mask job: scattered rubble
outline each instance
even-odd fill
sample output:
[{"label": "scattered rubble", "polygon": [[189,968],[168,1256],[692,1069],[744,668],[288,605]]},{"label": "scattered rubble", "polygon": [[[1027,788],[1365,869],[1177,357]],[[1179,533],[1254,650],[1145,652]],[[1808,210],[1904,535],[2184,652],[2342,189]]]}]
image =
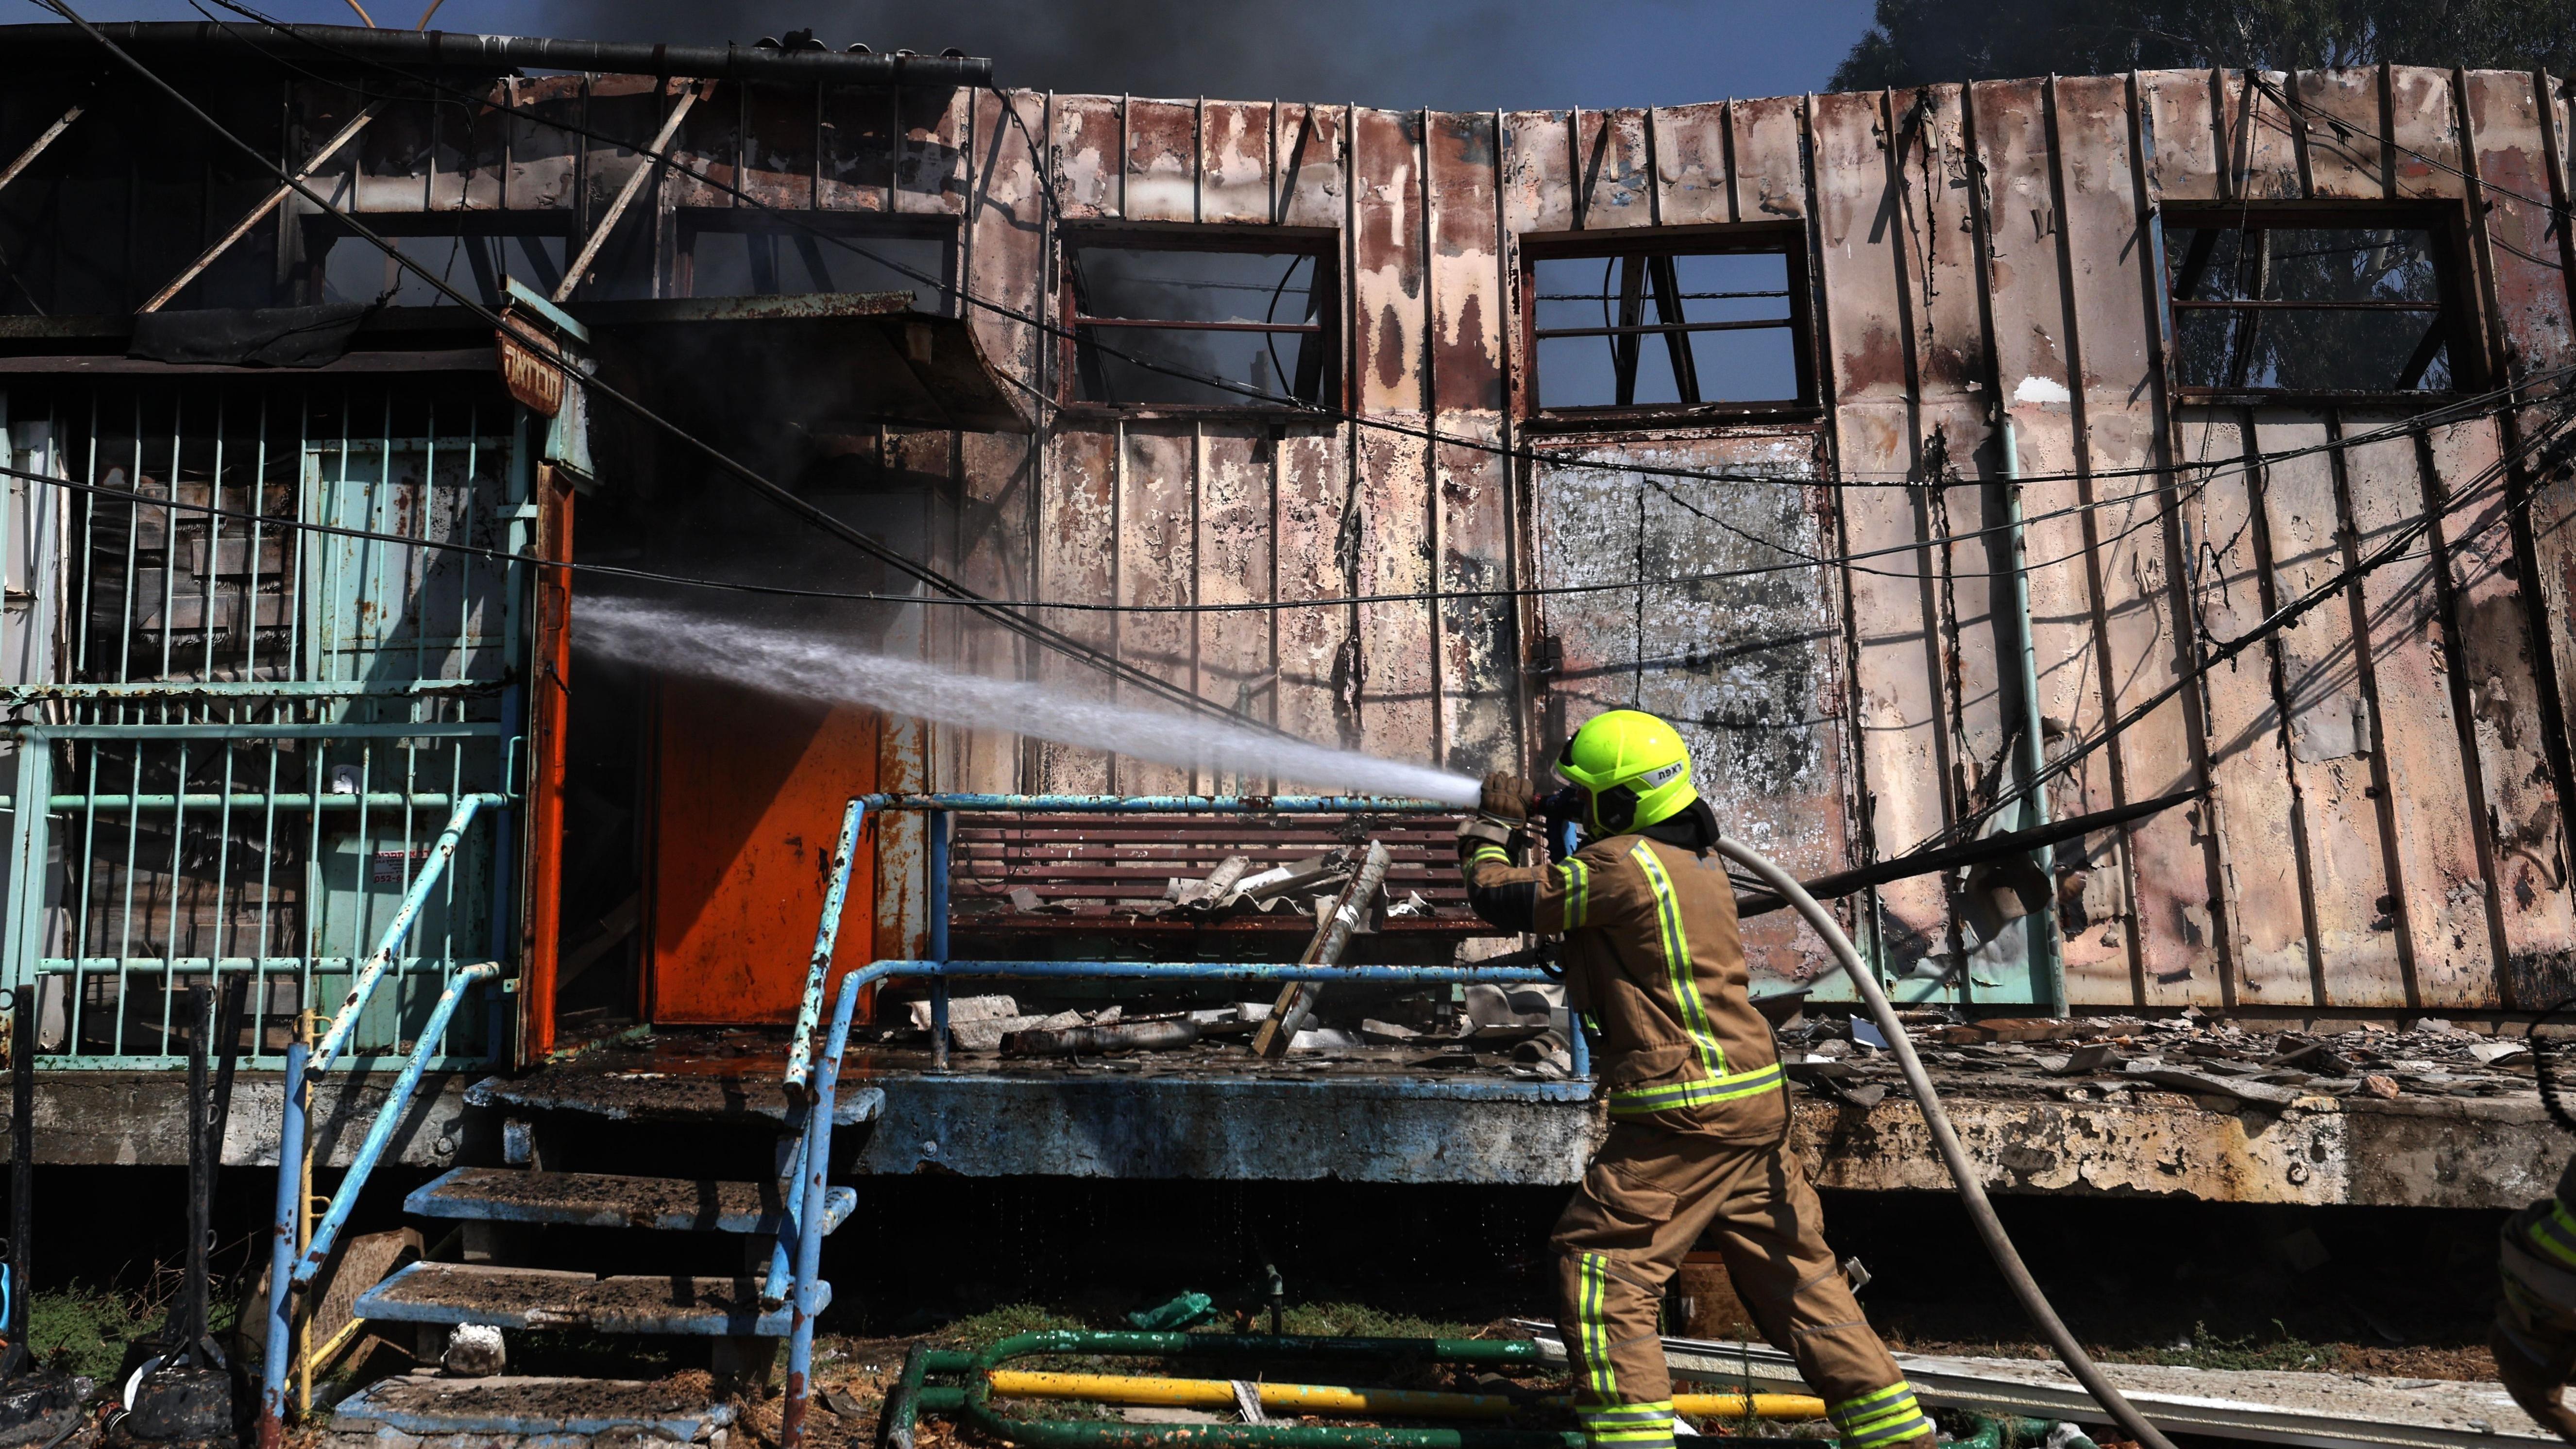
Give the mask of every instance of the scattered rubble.
[{"label": "scattered rubble", "polygon": [[[2530,1094],[2534,1088],[2534,1057],[2520,1038],[2489,1036],[2428,1019],[2399,1030],[2394,1022],[2255,1023],[2209,1020],[2190,1012],[2179,1018],[2091,1017],[1955,1022],[1942,1013],[1915,1011],[1907,1025],[1919,1055],[1936,1081],[2024,1079],[2034,1092],[2072,1101],[2124,1101],[2137,1092],[2158,1089],[2278,1110],[2303,1097],[2494,1097]],[[1894,1056],[1856,1037],[1858,1023],[1828,1018],[1792,1021],[1777,1033],[1788,1074],[1820,1095],[1872,1106],[1885,1092],[1860,1100],[1872,1088],[1902,1090]]]}]

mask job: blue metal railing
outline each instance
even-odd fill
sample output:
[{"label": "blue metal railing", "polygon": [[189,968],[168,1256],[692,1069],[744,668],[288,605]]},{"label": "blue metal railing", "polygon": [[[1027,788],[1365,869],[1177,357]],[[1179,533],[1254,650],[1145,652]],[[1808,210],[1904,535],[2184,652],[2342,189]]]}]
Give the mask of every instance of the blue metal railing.
[{"label": "blue metal railing", "polygon": [[[300,1165],[309,1131],[305,1098],[308,1076],[331,1068],[481,808],[509,803],[503,795],[462,796],[375,949],[355,976],[349,994],[319,1044],[292,1043],[287,1052],[258,1441],[268,1447],[282,1442],[283,1416],[292,1352],[292,1306],[297,1292],[309,1289],[325,1264],[368,1179],[389,1148],[432,1059],[441,1055],[445,1036],[470,989],[498,979],[502,969],[491,961],[465,965],[450,977],[310,1239],[299,1254],[296,1233],[303,1207]],[[497,1054],[499,1041],[487,1044]]]},{"label": "blue metal railing", "polygon": [[[783,1082],[793,1110],[801,1114],[793,1143],[783,1150],[782,1219],[763,1293],[764,1305],[792,1304],[787,1399],[782,1412],[781,1449],[799,1449],[810,1382],[814,1317],[823,1301],[818,1262],[828,1211],[829,1141],[840,1067],[858,1001],[866,988],[894,979],[930,979],[934,1070],[946,1067],[948,982],[957,979],[1123,979],[1157,981],[1347,982],[1536,984],[1550,978],[1529,967],[1157,962],[1082,960],[949,960],[949,846],[956,812],[1210,813],[1411,815],[1456,813],[1456,806],[1428,800],[1350,796],[1048,796],[950,793],[946,794],[875,794],[851,799],[845,810]],[[896,809],[928,813],[926,860],[929,958],[880,960],[842,975],[828,1024],[821,1013],[857,847],[872,815]],[[1579,1027],[1569,1033],[1575,1079],[1590,1076],[1588,1044]],[[826,1033],[819,1061],[812,1046],[818,1029]]]}]

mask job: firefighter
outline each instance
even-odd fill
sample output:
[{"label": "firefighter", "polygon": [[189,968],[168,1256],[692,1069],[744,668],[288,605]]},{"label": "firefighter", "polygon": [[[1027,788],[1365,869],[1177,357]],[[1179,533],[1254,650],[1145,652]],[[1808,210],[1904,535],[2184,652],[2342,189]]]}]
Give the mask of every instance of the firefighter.
[{"label": "firefighter", "polygon": [[1552,1234],[1560,1289],[1559,1326],[1576,1376],[1575,1409],[1595,1449],[1670,1449],[1676,1421],[1657,1317],[1665,1287],[1694,1243],[1712,1234],[1738,1292],[1766,1338],[1792,1355],[1851,1449],[1931,1444],[1934,1431],[1890,1354],[1869,1326],[1821,1232],[1819,1203],[1789,1150],[1784,1081],[1768,1023],[1750,1005],[1732,887],[1714,850],[1717,820],[1694,788],[1687,747],[1673,726],[1644,712],[1616,710],[1591,718],[1566,742],[1554,770],[1576,790],[1588,843],[1557,865],[1519,864],[1534,793],[1529,781],[1499,772],[1485,780],[1478,814],[1460,825],[1459,850],[1472,908],[1504,931],[1560,934],[1568,1005],[1594,1025],[1611,1130]]},{"label": "firefighter", "polygon": [[2570,1162],[2551,1198],[2534,1204],[2508,1219],[2501,1233],[2498,1311],[2489,1342],[2503,1383],[2515,1401],[2543,1427],[2576,1444],[2576,1413],[2564,1403],[2563,1390],[2576,1364],[2576,1213],[2569,1205],[2576,1196],[2576,1162]]}]

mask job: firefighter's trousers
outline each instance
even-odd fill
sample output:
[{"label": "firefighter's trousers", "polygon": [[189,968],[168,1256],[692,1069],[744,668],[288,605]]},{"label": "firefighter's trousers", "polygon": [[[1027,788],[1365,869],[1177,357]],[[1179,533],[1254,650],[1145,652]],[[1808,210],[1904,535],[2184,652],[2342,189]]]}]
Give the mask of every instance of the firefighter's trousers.
[{"label": "firefighter's trousers", "polygon": [[1672,1443],[1672,1393],[1658,1334],[1658,1309],[1666,1286],[1692,1245],[1712,1234],[1739,1296],[1768,1340],[1788,1352],[1822,1398],[1848,1449],[1882,1449],[1928,1439],[1933,1430],[1888,1351],[1867,1323],[1820,1232],[1820,1204],[1789,1151],[1784,1128],[1775,1140],[1747,1144],[1664,1124],[1665,1120],[1616,1122],[1552,1235],[1560,1279],[1560,1327],[1575,1373],[1575,1407],[1596,1449],[1665,1449]]}]

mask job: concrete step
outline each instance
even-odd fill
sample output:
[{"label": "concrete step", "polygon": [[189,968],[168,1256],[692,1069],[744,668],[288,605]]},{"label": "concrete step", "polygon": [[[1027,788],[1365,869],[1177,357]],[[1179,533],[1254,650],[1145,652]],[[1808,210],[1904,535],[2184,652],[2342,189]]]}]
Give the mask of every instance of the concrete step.
[{"label": "concrete step", "polygon": [[[775,1187],[769,1184],[473,1167],[456,1169],[412,1192],[405,1200],[405,1211],[424,1216],[538,1224],[775,1234],[782,1220]],[[822,1231],[833,1232],[855,1208],[858,1195],[853,1187],[838,1186],[827,1189]]]},{"label": "concrete step", "polygon": [[[595,1116],[615,1121],[769,1122],[784,1126],[790,1117],[778,1079],[684,1076],[654,1071],[606,1071],[551,1068],[518,1078],[487,1077],[466,1090],[467,1105]],[[854,1126],[880,1117],[885,1103],[883,1089],[851,1083],[838,1089],[833,1117],[835,1128]]]},{"label": "concrete step", "polygon": [[337,1404],[330,1421],[335,1438],[354,1435],[372,1447],[440,1434],[507,1435],[597,1435],[620,1429],[645,1429],[685,1445],[733,1422],[733,1409],[702,1390],[695,1393],[671,1382],[511,1376],[464,1379],[414,1375],[380,1380]]},{"label": "concrete step", "polygon": [[[756,1277],[628,1276],[599,1278],[584,1272],[419,1261],[359,1297],[354,1309],[358,1318],[441,1324],[477,1323],[510,1328],[581,1328],[603,1333],[783,1337],[789,1332],[790,1312],[785,1305],[763,1313],[759,1299],[761,1281]],[[821,1285],[823,1303],[830,1301],[828,1284]]]}]

